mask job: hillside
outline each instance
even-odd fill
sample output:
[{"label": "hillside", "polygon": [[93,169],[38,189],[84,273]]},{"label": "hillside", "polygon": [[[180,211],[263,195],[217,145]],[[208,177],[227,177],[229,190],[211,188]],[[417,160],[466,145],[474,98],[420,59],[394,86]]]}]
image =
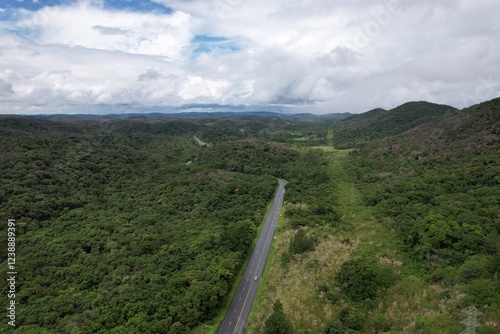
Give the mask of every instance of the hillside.
[{"label": "hillside", "polygon": [[[500,319],[500,180],[499,176],[500,154],[500,99],[495,99],[445,116],[441,119],[424,124],[401,135],[370,143],[351,157],[351,170],[364,196],[365,203],[372,207],[376,216],[386,227],[394,230],[414,263],[421,267],[430,281],[453,295],[461,295],[454,303],[455,307],[463,308],[473,305],[485,311],[487,319]],[[490,332],[494,332],[493,326],[498,329],[498,324],[490,321]]]},{"label": "hillside", "polygon": [[[399,219],[398,228],[403,233],[414,233],[428,215],[437,215],[450,224],[454,224],[455,233],[469,238],[461,244],[460,237],[453,240],[453,251],[449,250],[451,240],[428,249],[423,248],[422,237],[413,235],[410,245],[422,259],[433,253],[436,259],[432,266],[439,266],[445,263],[461,263],[469,257],[464,254],[472,255],[483,252],[500,227],[500,218],[498,211],[500,192],[498,187],[500,180],[498,176],[500,157],[500,98],[446,116],[440,120],[428,123],[409,131],[402,135],[376,142],[359,152],[365,156],[355,159],[363,166],[377,166],[370,174],[358,169],[358,177],[362,180],[378,183],[379,189],[367,197],[368,202],[379,207],[382,213]],[[477,231],[477,240],[472,240],[473,231]],[[460,226],[470,230],[459,232]],[[464,248],[458,251],[459,245]]]},{"label": "hillside", "polygon": [[[332,125],[327,122],[295,121],[273,115],[232,118],[164,118],[124,119],[64,117],[56,120],[0,115],[0,220],[17,219],[19,274],[17,278],[18,326],[14,333],[175,333],[209,333],[217,327],[217,319],[236,280],[276,186],[276,176],[288,180],[284,217],[280,220],[269,264],[247,333],[263,333],[269,319],[284,321],[296,333],[439,333],[463,331],[464,308],[474,305],[483,312],[481,333],[498,333],[500,313],[500,202],[500,98],[459,111],[426,103],[410,103],[392,110],[377,109],[341,122],[344,128],[357,126],[358,138],[367,138],[356,150],[334,150],[329,143]],[[388,123],[401,125],[396,134],[367,141],[374,129]],[[428,110],[426,122],[418,110]],[[197,145],[194,135],[209,145]],[[414,121],[418,126],[402,131]],[[6,239],[5,229],[0,231],[0,238]],[[0,270],[7,271],[3,262]]]},{"label": "hillside", "polygon": [[[475,305],[483,314],[477,320],[483,325],[477,333],[499,333],[500,305],[500,202],[500,181],[498,177],[500,161],[500,98],[463,110],[449,113],[400,134],[368,142],[353,151],[336,151],[322,146],[330,163],[315,163],[329,173],[319,186],[304,188],[297,197],[292,185],[287,191],[285,218],[279,227],[273,255],[255,319],[248,330],[248,334],[261,333],[270,325],[269,314],[275,314],[275,302],[280,301],[284,313],[297,333],[411,333],[459,333],[466,329],[463,323],[467,316],[462,310]],[[360,115],[357,121],[378,118],[387,111],[375,110],[367,115]],[[317,212],[328,213],[322,217],[316,217]]]},{"label": "hillside", "polygon": [[342,148],[346,148],[353,147],[361,143],[392,136],[402,133],[417,126],[440,118],[450,112],[456,111],[456,109],[449,106],[435,104],[427,102],[410,102],[390,110],[378,109],[371,110],[365,113],[349,117],[338,123],[334,127],[333,143],[335,147]]}]

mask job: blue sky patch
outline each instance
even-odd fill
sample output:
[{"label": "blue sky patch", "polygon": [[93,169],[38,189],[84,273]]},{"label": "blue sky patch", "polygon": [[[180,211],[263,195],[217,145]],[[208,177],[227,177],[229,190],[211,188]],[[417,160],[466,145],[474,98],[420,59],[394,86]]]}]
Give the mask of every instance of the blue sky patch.
[{"label": "blue sky patch", "polygon": [[[104,8],[108,9],[128,11],[145,13],[149,12],[165,14],[171,14],[173,10],[159,3],[149,0],[106,0],[104,3]],[[63,5],[77,2],[74,0],[3,0],[1,1],[0,8],[7,9],[20,9],[20,8],[32,11],[38,10],[44,7]]]},{"label": "blue sky patch", "polygon": [[224,37],[217,37],[205,35],[196,35],[193,40],[193,43],[201,43],[220,42],[227,41],[228,39]]},{"label": "blue sky patch", "polygon": [[35,11],[48,6],[55,6],[62,5],[74,2],[76,1],[71,0],[41,0],[37,1],[29,0],[3,0],[1,4],[0,3],[0,8],[9,9],[9,8],[16,9],[20,9],[20,8],[32,11]]},{"label": "blue sky patch", "polygon": [[149,0],[108,0],[104,2],[104,7],[110,9],[121,10],[146,13],[151,12],[165,14],[170,14],[174,11],[170,8],[166,7],[159,3]]},{"label": "blue sky patch", "polygon": [[197,35],[193,38],[192,43],[197,46],[190,57],[195,58],[204,53],[214,53],[212,52],[221,53],[236,52],[241,49],[236,42],[230,39],[224,37],[203,35]]}]

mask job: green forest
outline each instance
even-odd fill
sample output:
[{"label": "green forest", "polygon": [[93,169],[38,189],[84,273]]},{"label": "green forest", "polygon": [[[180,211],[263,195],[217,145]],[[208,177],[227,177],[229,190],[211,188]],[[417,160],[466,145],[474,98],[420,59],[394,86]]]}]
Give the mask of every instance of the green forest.
[{"label": "green forest", "polygon": [[[320,146],[322,160],[315,163],[324,177],[317,185],[305,186],[310,181],[292,182],[288,187],[285,219],[276,241],[276,249],[259,308],[250,328],[250,333],[365,333],[460,333],[467,329],[467,314],[463,311],[473,306],[479,310],[477,333],[498,333],[500,329],[500,178],[500,98],[462,110],[423,102],[409,103],[389,111],[379,109],[345,119],[328,127],[330,147]],[[265,321],[269,314],[276,315],[275,304],[278,300],[284,319],[279,329]],[[301,196],[295,196],[295,188],[302,188]]]},{"label": "green forest", "polygon": [[4,116],[1,121],[1,148],[2,182],[0,196],[3,222],[15,216],[18,228],[17,259],[20,269],[16,298],[19,303],[17,333],[39,333],[41,329],[57,333],[183,333],[216,315],[225,299],[256,235],[256,231],[277,186],[276,176],[284,175],[287,164],[297,159],[297,153],[291,149],[257,140],[237,140],[212,147],[199,146],[192,137],[204,127],[192,122],[162,121],[149,123],[140,121],[98,122],[76,120],[68,123]]},{"label": "green forest", "polygon": [[[462,110],[424,102],[408,103],[392,110],[379,109],[355,116],[314,118],[271,115],[243,115],[226,118],[174,118],[38,117],[0,116],[0,198],[1,240],[7,240],[7,220],[16,219],[17,312],[15,329],[1,325],[0,332],[20,333],[213,333],[247,259],[278,184],[277,178],[287,179],[284,220],[279,227],[267,271],[247,333],[458,333],[464,330],[465,308],[474,305],[483,313],[477,333],[499,333],[500,325],[500,98]],[[2,246],[0,271],[7,272],[7,248]],[[415,304],[399,307],[401,296],[418,300]],[[3,284],[0,305],[7,305],[8,285]],[[302,291],[312,293],[300,300]]]},{"label": "green forest", "polygon": [[499,331],[500,307],[500,149],[500,98],[467,109],[446,114],[437,120],[425,123],[405,133],[372,143],[352,152],[348,163],[354,178],[363,192],[366,205],[372,207],[378,221],[395,232],[403,246],[403,250],[418,269],[418,273],[429,282],[437,284],[444,288],[442,299],[450,299],[452,290],[464,292],[457,306],[464,308],[473,305],[485,312],[489,324],[478,329],[478,333],[495,333]]}]

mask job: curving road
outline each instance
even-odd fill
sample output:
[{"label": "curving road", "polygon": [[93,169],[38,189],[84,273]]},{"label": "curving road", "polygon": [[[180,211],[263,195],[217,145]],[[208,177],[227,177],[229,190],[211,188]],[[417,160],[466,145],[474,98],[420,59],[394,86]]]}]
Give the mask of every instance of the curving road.
[{"label": "curving road", "polygon": [[230,306],[224,319],[219,326],[217,333],[222,334],[244,334],[249,314],[254,300],[258,285],[265,266],[270,249],[283,200],[285,191],[284,187],[287,182],[283,180],[278,180],[279,186],[263,228],[246,268]]}]

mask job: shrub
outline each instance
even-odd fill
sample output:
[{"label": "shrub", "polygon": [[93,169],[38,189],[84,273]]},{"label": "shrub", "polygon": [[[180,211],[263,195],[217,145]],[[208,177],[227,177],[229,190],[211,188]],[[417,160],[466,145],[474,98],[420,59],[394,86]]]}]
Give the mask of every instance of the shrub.
[{"label": "shrub", "polygon": [[374,299],[377,295],[380,288],[386,288],[392,285],[395,279],[394,275],[389,267],[381,267],[374,263],[363,259],[355,259],[343,263],[337,275],[337,280],[343,293],[352,300],[357,302],[369,299]]},{"label": "shrub", "polygon": [[301,254],[305,252],[314,250],[315,246],[314,240],[306,235],[304,230],[299,230],[291,241],[289,249],[292,254]]},{"label": "shrub", "polygon": [[365,315],[358,310],[345,308],[339,314],[339,319],[344,326],[350,329],[354,330],[358,330],[358,331],[362,329],[364,324]]}]

